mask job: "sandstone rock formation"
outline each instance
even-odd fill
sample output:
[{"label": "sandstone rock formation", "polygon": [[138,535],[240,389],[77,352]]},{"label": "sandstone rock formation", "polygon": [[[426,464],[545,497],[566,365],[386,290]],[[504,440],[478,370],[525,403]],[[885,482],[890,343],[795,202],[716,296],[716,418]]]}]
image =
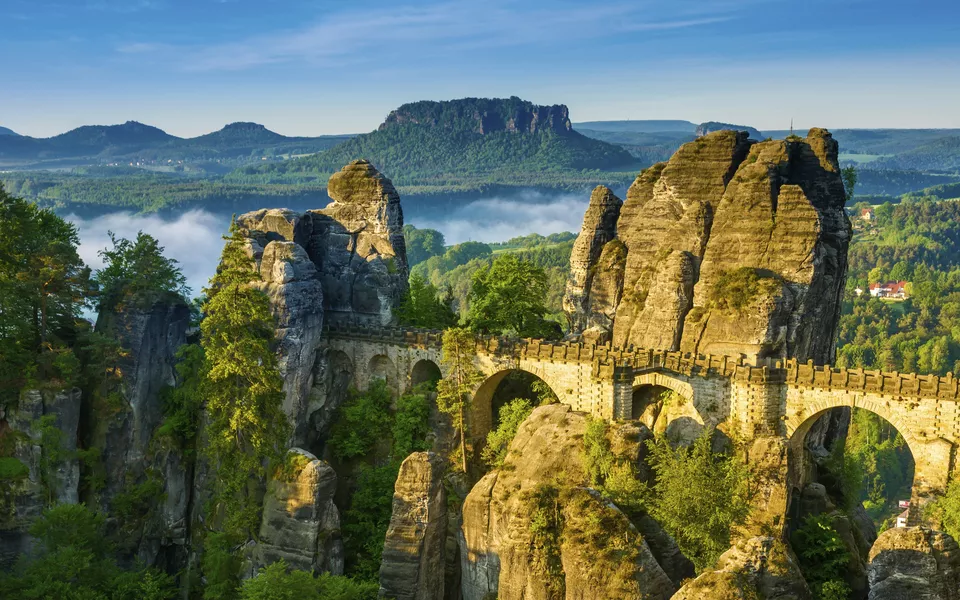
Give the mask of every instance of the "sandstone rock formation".
[{"label": "sandstone rock formation", "polygon": [[947,534],[919,527],[889,529],[880,535],[871,550],[867,575],[869,582],[869,600],[960,600],[960,548],[955,540]]},{"label": "sandstone rock formation", "polygon": [[673,596],[672,600],[746,600],[757,598],[768,600],[812,600],[812,595],[792,555],[783,542],[771,537],[754,537],[737,543],[720,557],[714,569],[705,572],[684,586]]},{"label": "sandstone rock formation", "polygon": [[561,134],[570,132],[572,128],[568,108],[564,105],[539,106],[515,97],[506,100],[500,99],[470,98],[451,101],[421,101],[403,105],[390,113],[379,129],[384,130],[397,125],[414,124],[460,130],[465,122],[472,125],[468,131],[481,134],[487,134],[503,131],[512,133],[550,131]]},{"label": "sandstone rock formation", "polygon": [[386,536],[380,569],[380,597],[396,600],[442,600],[445,596],[445,557],[447,537],[447,506],[443,478],[445,465],[442,456],[429,452],[417,452],[407,457],[401,465],[395,488],[391,521]]},{"label": "sandstone rock formation", "polygon": [[403,217],[399,197],[391,182],[366,161],[356,160],[329,178],[328,192],[332,200],[325,208],[299,213],[285,209],[265,209],[244,214],[237,218],[237,226],[248,239],[248,252],[256,264],[262,281],[257,284],[268,296],[278,321],[279,359],[286,397],[284,409],[296,426],[293,443],[305,444],[316,437],[316,429],[325,429],[343,394],[338,394],[340,366],[330,363],[327,354],[317,352],[325,320],[383,324],[392,323],[393,312],[406,290],[408,273],[403,235]]},{"label": "sandstone rock formation", "polygon": [[598,298],[591,301],[590,295],[594,278],[609,278],[610,274],[600,269],[599,262],[607,244],[616,238],[616,225],[622,202],[608,187],[597,186],[592,193],[589,206],[585,214],[582,227],[571,254],[570,265],[570,273],[563,302],[564,311],[568,314],[571,330],[582,331],[597,326],[601,331],[608,330],[612,321],[615,304]]},{"label": "sandstone rock formation", "polygon": [[[617,508],[602,501],[582,485],[585,481],[580,442],[588,419],[563,404],[538,407],[521,426],[511,445],[503,468],[487,474],[475,485],[464,502],[461,542],[463,600],[480,600],[493,594],[502,600],[549,598],[559,585],[565,586],[567,598],[595,599],[624,597],[668,599],[676,587],[658,563],[650,548],[630,522]],[[551,579],[538,570],[542,558],[532,556],[531,501],[555,488],[562,513],[555,527],[560,544],[555,550],[562,565],[562,574]],[[639,441],[632,433],[621,437],[614,449],[630,459],[639,456]],[[608,539],[622,540],[622,552],[613,552]],[[601,536],[590,525],[603,523]],[[615,441],[618,437],[615,425],[610,435]]]},{"label": "sandstone rock formation", "polygon": [[[845,198],[837,157],[838,146],[826,130],[812,128],[807,137],[754,143],[744,132],[717,131],[682,146],[671,159],[643,171],[629,189],[616,226],[616,238],[626,247],[622,287],[610,293],[619,278],[615,269],[609,276],[598,268],[603,256],[585,262],[588,251],[572,255],[572,281],[578,282],[593,269],[598,275],[571,290],[568,312],[579,333],[601,325],[597,320],[587,323],[580,315],[597,313],[612,316],[611,334],[614,345],[757,357],[776,356],[828,362],[833,358],[840,299],[846,278],[846,252],[852,230],[843,209]],[[586,228],[577,243],[587,249],[596,230]],[[602,299],[593,300],[593,286],[604,288]],[[588,331],[586,337],[597,338],[596,332]],[[614,311],[608,304],[615,298]]]},{"label": "sandstone rock formation", "polygon": [[279,477],[270,480],[265,498],[258,542],[250,551],[252,573],[256,573],[260,568],[282,559],[292,568],[319,573],[343,574],[344,564],[343,547],[340,534],[340,515],[333,501],[337,477],[332,467],[303,449],[292,448],[288,457],[289,468]]}]

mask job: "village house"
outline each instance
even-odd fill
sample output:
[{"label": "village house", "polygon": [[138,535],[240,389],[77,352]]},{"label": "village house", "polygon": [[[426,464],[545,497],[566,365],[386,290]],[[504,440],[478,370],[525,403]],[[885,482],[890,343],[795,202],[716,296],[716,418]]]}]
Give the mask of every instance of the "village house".
[{"label": "village house", "polygon": [[869,285],[869,292],[872,297],[881,298],[904,299],[908,296],[906,289],[907,281],[889,281],[881,283],[874,283]]},{"label": "village house", "polygon": [[863,208],[860,213],[860,219],[864,221],[872,221],[874,218],[874,208]]}]

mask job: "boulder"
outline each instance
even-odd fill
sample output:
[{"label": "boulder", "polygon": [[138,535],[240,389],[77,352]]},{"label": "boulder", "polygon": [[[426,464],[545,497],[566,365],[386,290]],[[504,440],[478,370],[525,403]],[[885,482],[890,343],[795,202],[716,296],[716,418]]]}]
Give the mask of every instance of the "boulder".
[{"label": "boulder", "polygon": [[771,537],[754,537],[739,542],[721,555],[715,567],[703,573],[692,581],[686,584],[673,596],[671,600],[751,600],[757,598],[768,600],[814,600],[811,593],[792,554],[783,542]]},{"label": "boulder", "polygon": [[869,600],[960,600],[960,550],[956,541],[947,534],[922,527],[892,528],[879,535],[870,552],[867,573],[869,585]]},{"label": "boulder", "polygon": [[380,597],[396,600],[443,600],[445,596],[447,525],[447,506],[443,478],[446,463],[441,456],[430,452],[417,452],[407,457],[401,465],[395,488],[391,519],[385,540],[380,571]]},{"label": "boulder", "polygon": [[[464,600],[480,600],[495,595],[502,600],[521,599],[547,599],[563,585],[569,598],[669,598],[675,587],[640,534],[618,508],[603,501],[586,487],[581,441],[588,422],[587,416],[561,404],[537,407],[521,425],[509,448],[503,467],[484,476],[472,489],[463,504],[463,523],[461,537],[462,591]],[[544,557],[534,549],[531,522],[538,497],[554,492],[560,513],[549,528],[555,537],[553,576],[543,575]],[[611,447],[629,461],[640,457],[640,428],[630,423],[631,432],[619,432],[616,423],[610,430]],[[592,527],[601,522],[600,534]]]},{"label": "boulder", "polygon": [[258,542],[248,550],[251,561],[251,574],[282,558],[291,568],[319,573],[343,574],[344,556],[340,530],[340,516],[333,499],[336,488],[337,475],[330,465],[302,449],[292,448],[289,453],[286,468],[269,482],[264,504]]}]

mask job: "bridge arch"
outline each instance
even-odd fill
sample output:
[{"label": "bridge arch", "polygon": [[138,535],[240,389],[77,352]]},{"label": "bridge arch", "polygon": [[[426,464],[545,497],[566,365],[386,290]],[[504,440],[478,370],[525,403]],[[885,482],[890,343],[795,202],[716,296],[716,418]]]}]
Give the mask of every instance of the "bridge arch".
[{"label": "bridge arch", "polygon": [[911,486],[911,507],[910,518],[912,524],[919,524],[921,513],[917,508],[929,498],[941,494],[946,488],[950,475],[950,456],[953,445],[942,439],[926,439],[916,436],[916,424],[907,420],[903,411],[896,410],[895,400],[878,395],[858,393],[822,394],[793,410],[788,405],[788,413],[784,425],[789,447],[791,485],[802,485],[811,468],[807,463],[806,444],[808,435],[816,423],[830,411],[841,408],[857,409],[873,413],[886,421],[902,436],[913,461],[914,468]]},{"label": "bridge arch", "polygon": [[486,439],[487,434],[497,426],[497,413],[499,409],[496,396],[499,388],[512,376],[528,379],[531,383],[538,380],[542,382],[559,398],[556,387],[549,382],[542,373],[536,373],[537,369],[504,368],[486,377],[473,394],[469,419],[470,436],[475,450],[481,448]]},{"label": "bridge arch", "polygon": [[709,415],[702,415],[695,401],[695,394],[693,386],[687,382],[659,372],[649,372],[634,376],[629,414],[630,418],[641,422],[658,435],[664,435],[674,442],[684,444],[691,443],[701,434],[708,423],[715,424]]},{"label": "bridge arch", "polygon": [[395,393],[399,393],[398,378],[398,372],[395,364],[391,358],[385,354],[376,354],[370,360],[368,366],[369,380],[380,379],[386,381],[388,388]]},{"label": "bridge arch", "polygon": [[442,377],[442,372],[438,364],[430,359],[419,359],[413,366],[410,373],[409,382],[409,388],[411,389],[421,384],[429,382],[437,383]]}]

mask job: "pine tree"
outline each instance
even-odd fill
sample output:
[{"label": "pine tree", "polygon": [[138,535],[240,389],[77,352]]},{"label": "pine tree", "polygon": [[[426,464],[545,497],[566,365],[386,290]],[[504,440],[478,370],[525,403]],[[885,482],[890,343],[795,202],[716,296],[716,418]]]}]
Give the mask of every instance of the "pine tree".
[{"label": "pine tree", "polygon": [[224,518],[224,532],[237,535],[250,534],[258,523],[259,506],[255,493],[266,477],[268,465],[279,464],[291,427],[282,408],[283,397],[282,384],[275,352],[275,322],[267,296],[250,284],[259,278],[245,249],[245,240],[234,222],[221,258],[221,264],[207,291],[208,300],[204,307],[205,318],[201,325],[202,345],[206,359],[204,393],[208,418],[205,452],[214,470],[215,503]]},{"label": "pine tree", "polygon": [[464,473],[468,473],[466,435],[467,422],[466,415],[469,408],[472,394],[477,386],[482,380],[482,375],[476,368],[473,363],[476,353],[476,341],[472,332],[464,328],[452,328],[444,331],[442,343],[442,361],[448,370],[448,376],[437,383],[437,402],[439,410],[451,416],[455,429],[459,431],[461,456],[461,465]]}]

